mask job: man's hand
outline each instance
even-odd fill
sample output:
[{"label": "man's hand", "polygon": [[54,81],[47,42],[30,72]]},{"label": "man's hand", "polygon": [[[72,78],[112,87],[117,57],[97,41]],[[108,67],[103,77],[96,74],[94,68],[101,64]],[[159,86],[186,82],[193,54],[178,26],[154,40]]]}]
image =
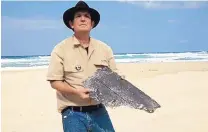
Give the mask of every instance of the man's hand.
[{"label": "man's hand", "polygon": [[89,100],[90,99],[89,95],[90,89],[82,87],[75,90],[77,91],[75,92],[81,99],[85,100]]},{"label": "man's hand", "polygon": [[86,101],[90,101],[91,103],[91,100],[89,96],[90,89],[82,87],[80,87],[76,89],[72,87],[72,86],[65,82],[59,81],[51,81],[51,86],[57,90],[65,94],[74,95],[81,99],[81,100],[85,102]]}]

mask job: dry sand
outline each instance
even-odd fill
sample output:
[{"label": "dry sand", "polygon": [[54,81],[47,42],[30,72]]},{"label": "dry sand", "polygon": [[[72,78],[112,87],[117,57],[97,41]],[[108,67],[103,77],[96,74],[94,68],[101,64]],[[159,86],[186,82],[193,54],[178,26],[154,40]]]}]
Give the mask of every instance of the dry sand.
[{"label": "dry sand", "polygon": [[[162,107],[151,114],[144,111],[121,107],[114,109],[108,109],[112,120],[116,130],[116,132],[208,132],[208,62],[171,62],[169,63],[148,63],[138,64],[134,63],[122,64],[118,64],[118,68],[124,73],[126,74],[128,80],[138,87],[157,101]],[[2,84],[2,104],[1,102],[2,110],[2,132],[62,132],[61,115],[57,112],[55,91],[51,88],[46,80],[46,75],[47,69],[39,69],[37,70],[11,71],[2,71],[1,86]]]}]

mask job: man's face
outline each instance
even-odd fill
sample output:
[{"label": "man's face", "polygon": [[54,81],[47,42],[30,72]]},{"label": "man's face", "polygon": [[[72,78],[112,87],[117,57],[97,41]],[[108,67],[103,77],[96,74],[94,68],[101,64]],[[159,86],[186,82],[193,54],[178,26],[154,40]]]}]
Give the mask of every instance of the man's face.
[{"label": "man's face", "polygon": [[75,32],[90,32],[90,31],[92,28],[94,24],[94,23],[95,22],[91,21],[91,17],[89,13],[85,11],[80,11],[75,13],[73,22],[70,22],[71,27],[73,28]]}]

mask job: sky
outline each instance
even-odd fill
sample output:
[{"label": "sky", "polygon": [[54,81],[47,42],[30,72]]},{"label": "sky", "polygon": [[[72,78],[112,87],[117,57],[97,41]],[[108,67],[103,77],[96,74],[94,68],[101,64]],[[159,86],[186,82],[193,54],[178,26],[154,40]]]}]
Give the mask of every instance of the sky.
[{"label": "sky", "polygon": [[[164,2],[120,1],[86,1],[89,6],[99,11],[101,18],[99,25],[91,31],[91,37],[102,41],[110,46],[115,54],[120,53],[138,53],[161,52],[176,52],[199,51],[208,51],[208,2]],[[2,38],[1,45],[1,52],[2,56],[12,56],[35,55],[50,55],[51,52],[55,45],[74,34],[73,32],[64,25],[62,17],[64,11],[76,5],[77,1],[64,1],[60,2],[54,1],[47,1],[43,2],[39,1],[34,2],[26,1],[20,1],[16,2],[12,1],[2,1],[1,12],[2,10],[1,19],[2,24],[1,27]]]}]

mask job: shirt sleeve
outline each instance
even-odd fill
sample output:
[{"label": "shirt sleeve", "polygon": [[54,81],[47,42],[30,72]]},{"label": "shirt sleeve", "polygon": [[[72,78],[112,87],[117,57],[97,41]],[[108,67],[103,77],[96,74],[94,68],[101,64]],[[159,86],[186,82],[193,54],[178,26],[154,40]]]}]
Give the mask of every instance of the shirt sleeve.
[{"label": "shirt sleeve", "polygon": [[60,46],[58,45],[59,46],[55,47],[51,53],[49,64],[48,68],[47,77],[47,81],[54,80],[64,80],[64,72],[63,68],[64,70],[63,63],[63,52]]},{"label": "shirt sleeve", "polygon": [[117,73],[117,74],[121,76],[122,79],[125,79],[125,75],[117,68],[114,55],[112,50],[109,46],[108,51],[108,60],[109,68],[113,71]]}]

